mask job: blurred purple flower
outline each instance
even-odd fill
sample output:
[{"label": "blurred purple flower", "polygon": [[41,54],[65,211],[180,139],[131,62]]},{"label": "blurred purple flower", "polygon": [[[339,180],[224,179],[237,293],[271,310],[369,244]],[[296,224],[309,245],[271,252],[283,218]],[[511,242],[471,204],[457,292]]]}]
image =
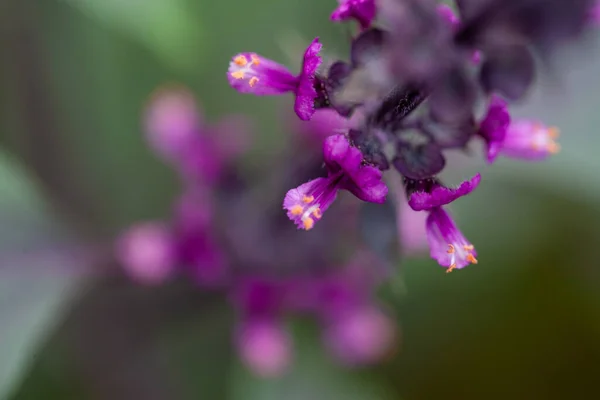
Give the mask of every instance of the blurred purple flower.
[{"label": "blurred purple flower", "polygon": [[371,364],[380,361],[391,353],[396,340],[396,330],[394,321],[377,308],[371,307],[364,307],[342,314],[327,324],[324,334],[324,340],[332,355],[341,362],[349,366]]},{"label": "blurred purple flower", "polygon": [[214,184],[220,179],[226,166],[249,147],[249,137],[248,122],[246,118],[238,116],[232,116],[225,119],[213,126],[204,126],[199,109],[193,96],[187,89],[179,87],[166,87],[158,90],[153,96],[147,108],[145,118],[145,128],[150,145],[158,155],[166,161],[175,166],[185,179],[193,183]]},{"label": "blurred purple flower", "polygon": [[314,113],[314,101],[317,97],[317,93],[314,87],[314,76],[321,63],[320,51],[322,46],[316,37],[305,51],[301,73],[297,76],[293,75],[287,68],[273,61],[253,53],[240,53],[233,57],[227,74],[230,85],[239,92],[252,94],[260,96],[265,95],[276,95],[293,92],[296,97],[294,109],[300,120],[309,120]]},{"label": "blurred purple flower", "polygon": [[336,21],[343,21],[351,19],[355,19],[363,30],[369,28],[376,15],[376,0],[338,0],[339,5],[331,15],[331,20]]},{"label": "blurred purple flower", "polygon": [[116,257],[131,277],[140,283],[151,284],[158,284],[164,282],[174,270],[176,262],[175,240],[170,229],[160,222],[146,222],[134,225],[122,234],[117,241],[116,248]]},{"label": "blurred purple flower", "polygon": [[492,163],[500,153],[512,158],[522,159],[535,161],[544,159],[560,150],[559,145],[555,142],[559,135],[558,129],[544,126],[541,122],[530,120],[520,120],[512,121],[508,109],[507,103],[498,96],[492,96],[487,113],[480,125],[479,133],[487,143],[487,156],[488,162]]},{"label": "blurred purple flower", "polygon": [[236,337],[236,344],[242,361],[258,376],[264,378],[272,378],[280,376],[287,372],[292,362],[293,347],[289,336],[285,329],[275,320],[257,318],[242,322],[241,326],[238,330]]}]

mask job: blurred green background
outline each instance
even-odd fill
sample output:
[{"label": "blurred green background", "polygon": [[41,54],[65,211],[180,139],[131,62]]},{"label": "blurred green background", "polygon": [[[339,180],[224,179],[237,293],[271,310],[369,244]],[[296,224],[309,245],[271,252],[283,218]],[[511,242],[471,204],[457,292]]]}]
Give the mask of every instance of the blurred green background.
[{"label": "blurred green background", "polygon": [[[118,268],[106,260],[89,258],[90,238],[101,247],[131,222],[164,217],[178,188],[173,171],[158,161],[145,144],[140,127],[141,113],[150,93],[162,83],[181,82],[194,90],[211,122],[228,113],[247,113],[254,118],[258,139],[247,162],[257,163],[286,140],[286,112],[278,99],[237,95],[228,85],[224,75],[231,55],[249,49],[292,66],[303,46],[318,35],[328,56],[343,55],[347,47],[348,27],[328,23],[336,0],[217,0],[2,0],[0,6],[0,397],[10,399],[307,399],[549,399],[600,398],[600,216],[599,97],[600,51],[592,46],[570,47],[558,55],[553,73],[545,72],[529,101],[518,108],[517,115],[538,117],[561,128],[563,152],[547,162],[531,165],[503,159],[490,170],[482,162],[457,156],[449,181],[481,170],[485,178],[477,192],[453,206],[466,235],[478,246],[479,264],[448,276],[429,258],[405,260],[397,278],[381,291],[383,300],[392,308],[403,333],[395,355],[377,367],[351,371],[333,365],[322,352],[318,336],[309,322],[295,322],[296,358],[294,370],[281,380],[260,381],[243,369],[230,347],[232,314],[222,299],[204,294],[184,282],[157,289],[138,288],[117,275],[96,272]],[[135,317],[135,327],[126,322]]]}]

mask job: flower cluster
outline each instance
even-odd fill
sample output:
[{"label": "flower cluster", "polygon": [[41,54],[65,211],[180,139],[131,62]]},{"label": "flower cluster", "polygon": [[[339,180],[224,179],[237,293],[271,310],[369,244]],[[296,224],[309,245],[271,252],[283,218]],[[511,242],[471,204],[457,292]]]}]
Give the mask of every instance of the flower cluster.
[{"label": "flower cluster", "polygon": [[[306,235],[291,226],[279,206],[279,199],[259,195],[274,190],[285,193],[286,185],[292,177],[309,176],[321,167],[320,153],[323,136],[311,124],[296,126],[298,133],[284,168],[261,171],[258,187],[263,184],[270,189],[256,191],[258,178],[247,175],[234,161],[247,147],[249,135],[248,124],[238,117],[230,117],[214,125],[203,122],[199,108],[190,92],[180,87],[167,87],[157,91],[148,104],[144,120],[147,140],[155,153],[174,167],[181,179],[184,191],[176,198],[169,221],[140,222],[127,229],[116,241],[116,255],[128,275],[140,283],[159,284],[179,275],[189,278],[201,288],[224,293],[240,316],[232,340],[242,360],[258,375],[268,377],[284,373],[292,362],[293,346],[286,328],[288,319],[296,315],[307,315],[316,319],[322,328],[324,344],[334,358],[345,365],[352,366],[374,363],[385,357],[394,346],[396,335],[393,321],[376,302],[373,295],[384,270],[384,264],[368,250],[362,249],[354,228],[358,216],[356,203],[343,203],[328,212],[335,218],[320,224],[321,229],[313,235]],[[301,227],[308,228],[317,221],[333,201],[338,190],[345,189],[366,200],[377,198],[386,187],[380,182],[381,170],[362,165],[360,151],[350,145],[344,135],[332,135],[325,142],[330,156],[326,159],[327,177],[314,180],[288,195],[289,214]],[[359,248],[349,259],[341,257],[336,247],[342,244]],[[329,124],[334,128],[340,121],[336,119]]]},{"label": "flower cluster", "polygon": [[[485,142],[487,163],[493,163],[499,156],[536,161],[558,152],[558,130],[535,120],[512,119],[508,104],[524,98],[535,79],[536,59],[545,59],[558,45],[581,36],[597,19],[598,2],[594,0],[456,0],[457,14],[452,7],[430,0],[340,0],[331,17],[332,22],[356,21],[359,27],[352,39],[347,60],[336,60],[326,68],[321,67],[321,43],[315,38],[304,53],[302,72],[297,77],[281,65],[254,53],[241,53],[233,56],[227,75],[232,87],[240,92],[264,95],[291,92],[295,94],[295,112],[302,121],[318,126],[323,143],[324,176],[310,180],[287,192],[282,204],[288,216],[301,230],[313,230],[342,189],[367,202],[385,203],[388,190],[382,173],[393,168],[401,175],[408,206],[416,212],[425,213],[424,223],[431,256],[449,272],[478,262],[475,247],[460,231],[446,208],[452,202],[476,189],[482,179],[479,173],[454,188],[443,185],[437,176],[446,168],[446,152],[466,150],[476,141]],[[482,104],[488,108],[483,117],[477,111]]]}]

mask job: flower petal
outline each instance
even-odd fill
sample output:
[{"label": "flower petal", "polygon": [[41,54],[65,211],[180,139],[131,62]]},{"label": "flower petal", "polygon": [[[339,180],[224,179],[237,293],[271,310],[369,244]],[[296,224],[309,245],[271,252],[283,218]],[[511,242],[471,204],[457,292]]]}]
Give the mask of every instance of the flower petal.
[{"label": "flower petal", "polygon": [[413,210],[417,211],[430,210],[450,203],[461,197],[469,194],[477,188],[481,180],[481,175],[477,174],[471,178],[461,183],[460,187],[454,188],[450,188],[439,185],[437,186],[429,193],[422,191],[412,193],[409,198],[409,204]]}]

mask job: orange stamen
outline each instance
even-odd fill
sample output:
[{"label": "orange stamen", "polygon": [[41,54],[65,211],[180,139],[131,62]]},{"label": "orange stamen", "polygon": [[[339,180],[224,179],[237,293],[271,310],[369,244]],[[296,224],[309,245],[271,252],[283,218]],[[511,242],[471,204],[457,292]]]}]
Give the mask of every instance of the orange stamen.
[{"label": "orange stamen", "polygon": [[259,81],[259,78],[255,77],[252,77],[249,81],[249,85],[252,87],[254,87],[256,83],[260,82]]},{"label": "orange stamen", "polygon": [[244,72],[242,71],[236,71],[231,73],[231,76],[236,79],[243,79],[244,77]]},{"label": "orange stamen", "polygon": [[468,254],[466,257],[466,260],[473,264],[477,264],[478,262],[478,261],[472,254]]},{"label": "orange stamen", "polygon": [[312,202],[313,200],[314,202],[314,196],[308,196],[304,195],[303,200],[303,202],[308,204]]},{"label": "orange stamen", "polygon": [[312,214],[315,218],[320,219],[322,217],[322,213],[320,209],[321,208],[316,208],[312,213]]},{"label": "orange stamen", "polygon": [[248,62],[247,58],[246,57],[242,55],[239,55],[233,59],[234,63],[239,66],[242,67],[246,66]]},{"label": "orange stamen", "polygon": [[451,264],[453,265],[449,265],[451,266],[447,268],[446,273],[450,273],[451,272],[455,269],[456,269],[456,264]]},{"label": "orange stamen", "polygon": [[302,214],[304,210],[302,206],[298,205],[294,205],[290,210],[291,214],[295,216],[298,216]]},{"label": "orange stamen", "polygon": [[305,230],[309,230],[313,228],[314,224],[314,220],[310,217],[303,220],[303,225]]},{"label": "orange stamen", "polygon": [[452,254],[455,253],[455,247],[451,244],[448,245],[449,249],[447,251],[448,254]]},{"label": "orange stamen", "polygon": [[251,54],[251,56],[252,64],[257,65],[261,64],[260,63],[260,60],[258,56],[255,54]]}]

